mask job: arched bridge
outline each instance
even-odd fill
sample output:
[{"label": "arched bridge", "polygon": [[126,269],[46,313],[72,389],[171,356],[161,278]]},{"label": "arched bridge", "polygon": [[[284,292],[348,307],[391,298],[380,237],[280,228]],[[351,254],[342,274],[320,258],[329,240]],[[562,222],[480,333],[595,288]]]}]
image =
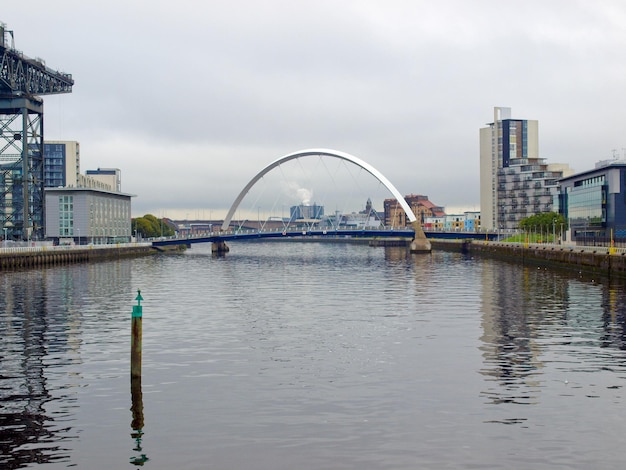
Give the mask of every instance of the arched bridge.
[{"label": "arched bridge", "polygon": [[[360,159],[347,153],[328,149],[310,149],[291,153],[275,160],[258,172],[247,184],[239,194],[230,208],[219,232],[212,233],[207,236],[153,241],[155,247],[179,244],[187,244],[213,242],[214,251],[229,251],[225,243],[232,240],[245,240],[265,238],[298,237],[307,236],[312,237],[345,236],[372,237],[399,237],[413,239],[411,251],[430,251],[430,244],[410,207],[402,195],[386,177],[372,166]],[[231,222],[234,215],[242,201],[254,185],[265,175],[282,164],[295,159],[310,157],[311,156],[324,156],[347,161],[361,168],[376,178],[396,199],[406,215],[407,220],[411,222],[411,228],[351,229],[344,229],[336,227],[326,228],[312,228],[302,229],[287,225],[281,230],[231,230]]]}]

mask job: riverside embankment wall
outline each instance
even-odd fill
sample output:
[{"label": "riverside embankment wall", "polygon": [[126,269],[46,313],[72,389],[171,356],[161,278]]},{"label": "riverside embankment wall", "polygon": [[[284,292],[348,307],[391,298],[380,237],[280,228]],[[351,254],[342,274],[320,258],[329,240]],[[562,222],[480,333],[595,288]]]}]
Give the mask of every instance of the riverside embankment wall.
[{"label": "riverside embankment wall", "polygon": [[473,254],[489,256],[524,263],[539,265],[550,265],[587,273],[597,273],[602,275],[626,278],[626,252],[622,250],[611,250],[607,247],[586,247],[553,245],[549,244],[534,244],[528,245],[516,243],[493,242],[470,240],[438,240],[430,239],[433,249],[461,251]]},{"label": "riverside embankment wall", "polygon": [[57,246],[27,247],[0,249],[0,271],[24,268],[33,268],[80,262],[87,262],[149,255],[156,252],[148,242],[131,244],[80,246]]}]

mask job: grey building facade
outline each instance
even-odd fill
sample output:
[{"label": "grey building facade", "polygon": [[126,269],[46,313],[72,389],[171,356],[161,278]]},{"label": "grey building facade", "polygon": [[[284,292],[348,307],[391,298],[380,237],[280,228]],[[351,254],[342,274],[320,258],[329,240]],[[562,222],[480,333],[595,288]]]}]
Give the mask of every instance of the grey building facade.
[{"label": "grey building facade", "polygon": [[131,238],[131,201],[132,195],[116,192],[85,188],[47,188],[45,192],[46,216],[46,238],[51,239],[58,243],[95,244],[107,244],[121,242],[129,242]]}]

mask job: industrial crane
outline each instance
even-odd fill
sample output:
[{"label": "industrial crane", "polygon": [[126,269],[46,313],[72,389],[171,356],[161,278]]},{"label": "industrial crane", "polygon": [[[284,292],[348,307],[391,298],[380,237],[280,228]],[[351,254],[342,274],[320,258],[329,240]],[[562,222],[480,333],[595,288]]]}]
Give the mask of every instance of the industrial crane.
[{"label": "industrial crane", "polygon": [[52,94],[71,93],[74,82],[71,75],[50,69],[41,58],[29,58],[15,48],[13,31],[7,30],[5,24],[0,23],[0,221],[4,238],[20,239],[25,240],[42,238],[44,234],[44,150],[43,101],[39,96]]}]

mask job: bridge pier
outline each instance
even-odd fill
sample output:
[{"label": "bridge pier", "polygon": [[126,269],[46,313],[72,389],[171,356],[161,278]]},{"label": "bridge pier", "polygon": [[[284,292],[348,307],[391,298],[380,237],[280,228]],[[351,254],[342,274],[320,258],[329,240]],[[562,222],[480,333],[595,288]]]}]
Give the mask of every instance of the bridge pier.
[{"label": "bridge pier", "polygon": [[224,241],[216,241],[212,243],[212,253],[219,254],[221,254],[229,252],[229,248]]},{"label": "bridge pier", "polygon": [[415,236],[411,243],[410,248],[410,253],[430,253],[432,250],[430,241],[427,239],[419,221],[417,220],[411,223],[415,232]]}]

